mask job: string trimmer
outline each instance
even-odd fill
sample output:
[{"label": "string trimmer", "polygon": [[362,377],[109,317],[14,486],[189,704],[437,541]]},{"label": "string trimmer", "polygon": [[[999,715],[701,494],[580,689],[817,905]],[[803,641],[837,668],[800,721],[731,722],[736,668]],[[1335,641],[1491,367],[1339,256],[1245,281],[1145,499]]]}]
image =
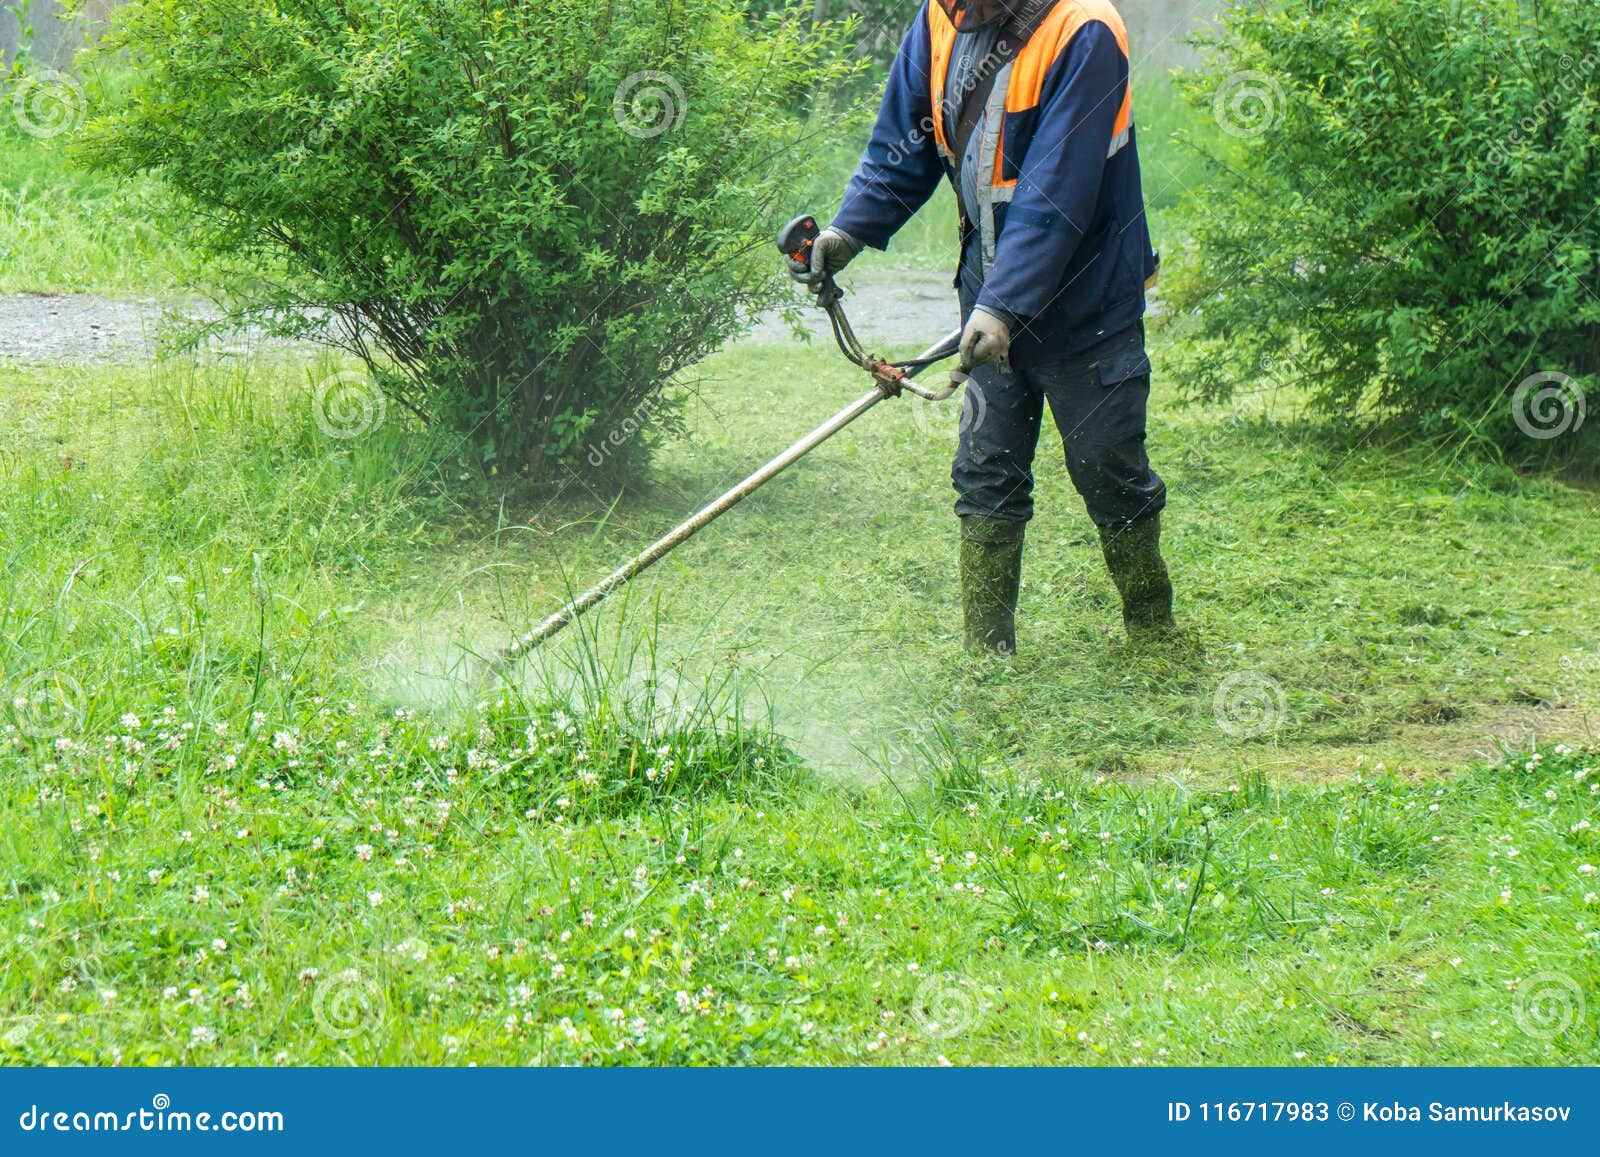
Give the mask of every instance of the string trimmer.
[{"label": "string trimmer", "polygon": [[[912,380],[920,370],[956,355],[961,331],[956,331],[912,360],[892,362],[865,353],[841,306],[845,294],[830,275],[817,291],[817,303],[827,312],[836,342],[846,358],[873,377],[873,389],[756,471],[499,653],[500,662],[505,665],[522,658],[688,540],[692,536],[883,401],[908,392],[931,402],[946,400],[961,387],[955,379],[945,390],[926,389]],[[814,217],[807,215],[795,219],[780,233],[777,244],[791,270],[800,274],[809,270],[812,246],[821,232]]]}]

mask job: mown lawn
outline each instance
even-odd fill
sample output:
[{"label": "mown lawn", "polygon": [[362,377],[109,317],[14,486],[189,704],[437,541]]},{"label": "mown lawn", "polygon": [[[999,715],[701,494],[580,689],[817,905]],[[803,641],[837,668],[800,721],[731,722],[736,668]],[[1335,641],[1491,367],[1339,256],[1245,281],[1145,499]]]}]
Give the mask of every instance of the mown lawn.
[{"label": "mown lawn", "polygon": [[1600,758],[1583,736],[1595,699],[1596,495],[1549,479],[1338,444],[1287,419],[1160,410],[1153,447],[1173,486],[1172,551],[1191,639],[1173,654],[1129,651],[1090,534],[1052,458],[1024,596],[1025,652],[1012,666],[972,665],[959,655],[945,465],[955,414],[888,405],[705,535],[511,686],[478,679],[458,647],[490,648],[862,388],[827,350],[743,347],[709,365],[686,441],[663,452],[655,486],[615,504],[575,483],[562,496],[507,498],[394,419],[359,439],[327,438],[313,414],[314,383],[338,369],[269,352],[232,362],[1,370],[0,661],[9,713],[0,763],[0,1008],[7,1061],[92,1063],[530,1062],[1576,1063],[1598,1056]]},{"label": "mown lawn", "polygon": [[[1444,770],[1537,741],[1584,739],[1600,686],[1600,650],[1583,625],[1600,613],[1599,495],[1558,481],[1430,454],[1355,447],[1289,416],[1179,409],[1160,382],[1151,451],[1172,490],[1167,537],[1189,639],[1171,652],[1130,654],[1096,540],[1048,434],[1038,462],[1040,513],[1030,533],[1022,608],[1022,656],[1008,667],[971,666],[961,658],[948,461],[959,412],[903,400],[881,408],[677,555],[635,592],[635,612],[706,668],[735,657],[767,679],[779,717],[806,750],[855,767],[888,744],[888,757],[940,720],[1031,768],[1155,776],[1195,769],[1215,778],[1245,768],[1311,778],[1381,762],[1415,772]],[[459,570],[425,595],[441,608],[463,579],[483,593],[455,606],[466,641],[487,647],[560,601],[566,581],[582,587],[862,389],[857,374],[823,348],[744,347],[716,359],[702,388],[696,437],[664,454],[651,491],[608,512],[577,478],[558,503],[533,502],[506,513],[507,523],[537,523],[538,532],[510,528],[473,554],[482,571]]]}]

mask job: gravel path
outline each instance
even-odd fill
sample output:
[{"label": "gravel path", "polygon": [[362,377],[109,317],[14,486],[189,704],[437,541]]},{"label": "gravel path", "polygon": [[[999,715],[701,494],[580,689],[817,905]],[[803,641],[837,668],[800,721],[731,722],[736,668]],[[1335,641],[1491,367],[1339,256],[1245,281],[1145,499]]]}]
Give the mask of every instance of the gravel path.
[{"label": "gravel path", "polygon": [[[855,331],[869,352],[882,354],[914,352],[943,338],[959,324],[959,310],[950,274],[926,270],[852,269],[840,279],[847,293],[843,305]],[[759,343],[775,343],[792,340],[790,329],[780,316],[769,316],[757,324],[747,340]],[[810,303],[810,295],[798,289],[796,298],[815,338],[831,343],[831,333],[824,314]],[[870,256],[863,261],[870,266]]]},{"label": "gravel path", "polygon": [[118,300],[86,295],[0,295],[0,361],[33,362],[62,360],[139,359],[154,351],[154,337],[163,309],[155,300]]},{"label": "gravel path", "polygon": [[[143,360],[154,354],[163,313],[176,307],[151,299],[121,300],[81,294],[45,295],[0,295],[0,361],[31,363],[58,361]],[[957,325],[957,307],[948,276],[927,271],[894,271],[867,269],[846,277],[846,309],[860,337],[874,353],[905,353],[935,342]],[[779,316],[762,318],[746,340],[772,345],[793,340],[788,326]],[[796,303],[818,340],[830,340],[825,317],[810,305],[809,295],[797,289]],[[183,310],[193,316],[206,316],[210,312],[197,302]]]}]

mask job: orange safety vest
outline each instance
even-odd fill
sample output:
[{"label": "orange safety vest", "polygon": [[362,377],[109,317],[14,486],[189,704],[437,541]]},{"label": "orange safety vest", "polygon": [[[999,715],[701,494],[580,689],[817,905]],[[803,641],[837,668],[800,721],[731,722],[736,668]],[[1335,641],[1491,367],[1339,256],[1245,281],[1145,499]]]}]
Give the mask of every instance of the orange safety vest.
[{"label": "orange safety vest", "polygon": [[[997,242],[995,205],[1010,203],[1014,195],[1022,160],[1031,139],[1031,119],[1025,115],[1038,109],[1047,75],[1081,29],[1098,20],[1111,30],[1125,57],[1129,52],[1129,41],[1123,19],[1109,0],[1059,0],[1018,53],[998,71],[987,107],[979,154],[981,169],[989,178],[976,181],[980,203],[980,220],[972,223],[980,232],[982,267],[986,273],[994,259]],[[941,158],[953,174],[961,159],[952,155],[944,117],[945,91],[958,30],[940,3],[929,3],[926,9],[932,50],[930,75],[934,135]],[[1130,84],[1116,120],[1107,156],[1114,156],[1130,143],[1132,123],[1132,93]]]}]

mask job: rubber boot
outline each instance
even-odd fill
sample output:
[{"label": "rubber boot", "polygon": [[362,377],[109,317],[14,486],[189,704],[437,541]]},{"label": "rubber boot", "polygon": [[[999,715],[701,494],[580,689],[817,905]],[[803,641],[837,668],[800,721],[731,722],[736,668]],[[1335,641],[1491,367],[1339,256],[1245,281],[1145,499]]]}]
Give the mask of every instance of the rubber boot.
[{"label": "rubber boot", "polygon": [[1019,594],[1025,531],[1025,522],[970,516],[961,518],[960,569],[966,646],[969,652],[1010,656],[1016,651],[1015,614]]},{"label": "rubber boot", "polygon": [[1173,614],[1173,590],[1168,569],[1160,551],[1161,523],[1159,515],[1121,527],[1099,529],[1103,553],[1113,581],[1122,599],[1124,623],[1131,640],[1138,641],[1164,638],[1176,630]]}]

